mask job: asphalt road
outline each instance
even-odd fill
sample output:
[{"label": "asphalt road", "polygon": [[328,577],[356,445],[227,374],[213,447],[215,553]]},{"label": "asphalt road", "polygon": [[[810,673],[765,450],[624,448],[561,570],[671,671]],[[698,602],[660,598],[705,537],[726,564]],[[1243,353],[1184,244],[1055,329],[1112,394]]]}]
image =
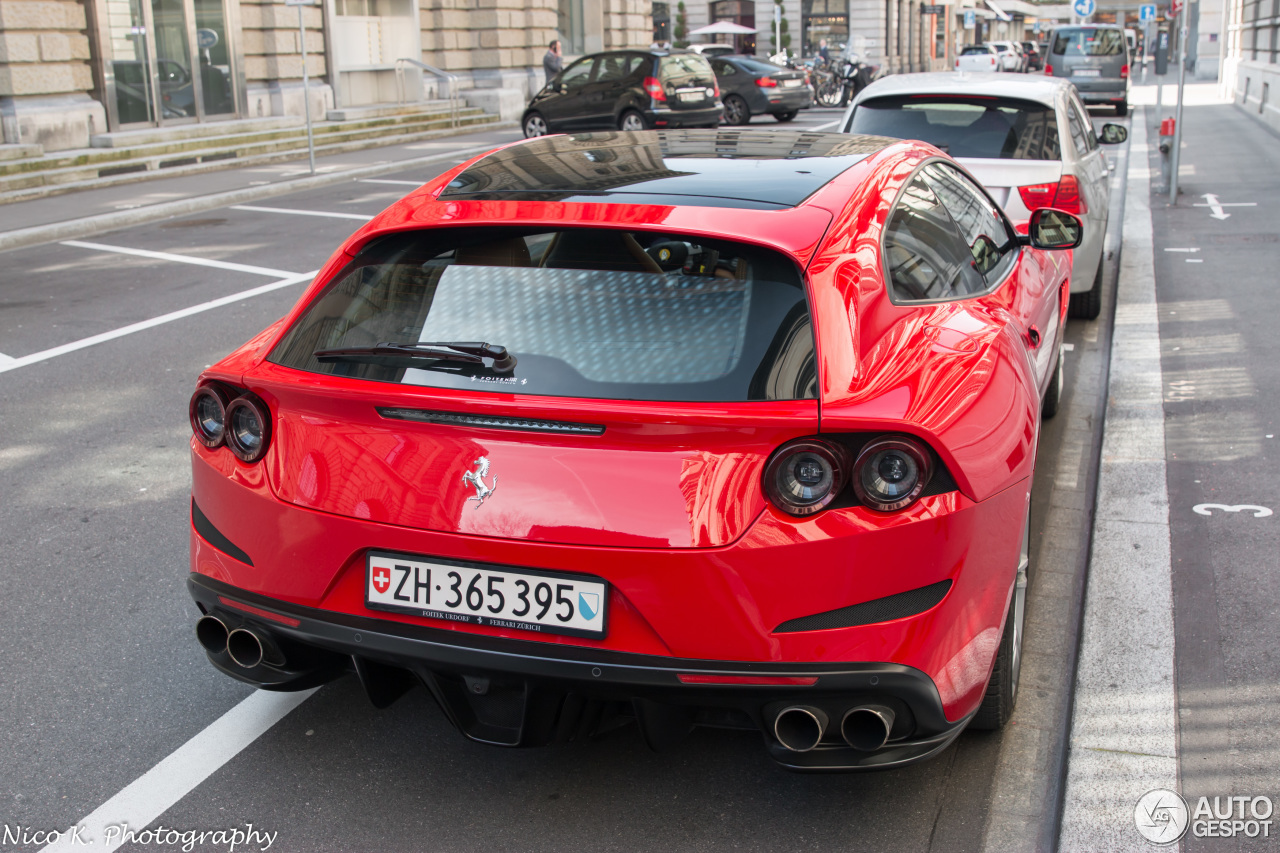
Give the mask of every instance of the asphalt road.
[{"label": "asphalt road", "polygon": [[[118,794],[249,695],[250,689],[215,672],[192,636],[197,612],[186,594],[189,481],[187,401],[199,372],[287,311],[303,287],[294,283],[0,373],[0,652],[6,689],[0,696],[0,823],[34,829],[65,828]],[[968,733],[936,760],[899,771],[849,776],[798,776],[775,769],[756,734],[699,730],[676,752],[651,754],[633,729],[622,728],[590,742],[521,752],[471,744],[451,729],[423,690],[415,690],[385,711],[375,711],[350,677],[324,687],[165,811],[152,825],[204,830],[245,825],[278,833],[271,850],[766,850],[967,851],[981,848],[1004,735]],[[16,359],[315,270],[346,235],[413,185],[451,166],[446,160],[435,167],[271,199],[251,209],[222,209],[84,239],[95,246],[55,244],[0,254],[0,354]],[[1082,384],[1073,365],[1107,343],[1103,323],[1070,322],[1064,411],[1044,430],[1035,492],[1035,531],[1087,542],[1087,513],[1051,499],[1056,477],[1077,475],[1095,451],[1100,358]],[[839,113],[811,111],[788,126],[757,118],[761,128],[818,127]],[[1032,580],[1030,614],[1054,590]],[[182,257],[261,268],[255,271],[183,262]],[[128,844],[126,850],[178,849]]]}]

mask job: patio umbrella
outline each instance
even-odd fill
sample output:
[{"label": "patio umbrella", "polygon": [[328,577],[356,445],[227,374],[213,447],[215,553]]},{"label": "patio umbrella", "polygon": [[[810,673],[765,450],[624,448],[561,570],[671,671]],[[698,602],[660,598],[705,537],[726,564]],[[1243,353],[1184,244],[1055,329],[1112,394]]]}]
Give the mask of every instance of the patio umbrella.
[{"label": "patio umbrella", "polygon": [[728,21],[718,21],[689,32],[689,35],[735,35],[754,34],[758,32],[755,28],[748,27]]}]

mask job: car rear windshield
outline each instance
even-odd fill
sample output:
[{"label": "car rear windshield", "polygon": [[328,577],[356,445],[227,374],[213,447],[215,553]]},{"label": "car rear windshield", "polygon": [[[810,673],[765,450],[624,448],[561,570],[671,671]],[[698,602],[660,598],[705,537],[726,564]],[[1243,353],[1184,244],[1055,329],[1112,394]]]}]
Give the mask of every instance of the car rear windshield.
[{"label": "car rear windshield", "polygon": [[985,55],[991,52],[989,48],[985,45],[972,45],[964,48],[961,55]]},{"label": "car rear windshield", "polygon": [[[802,277],[795,264],[779,253],[733,242],[667,233],[594,229],[441,229],[386,236],[363,250],[312,303],[268,357],[274,363],[306,371],[402,384],[547,396],[663,401],[734,401],[815,399],[816,372],[812,329]],[[324,349],[373,347],[381,343],[418,344],[480,341],[506,348],[517,360],[513,371],[501,372],[489,363],[415,359],[411,366],[370,363],[367,356],[320,362],[313,353]]]},{"label": "car rear windshield", "polygon": [[738,66],[751,73],[766,75],[785,73],[786,69],[770,63],[749,59],[740,59],[735,61]]},{"label": "car rear windshield", "polygon": [[1118,56],[1122,54],[1125,46],[1123,34],[1117,29],[1081,28],[1080,29],[1060,30],[1055,32],[1052,51],[1055,55],[1078,56]]},{"label": "car rear windshield", "polygon": [[678,54],[661,57],[658,66],[658,77],[660,81],[665,82],[669,80],[676,81],[692,77],[699,77],[710,80],[714,78],[709,62],[705,57],[697,54]]},{"label": "car rear windshield", "polygon": [[990,97],[962,97],[921,95],[873,98],[858,105],[846,132],[920,140],[933,144],[955,157],[1034,160],[1057,160],[1061,158],[1055,111],[1053,107],[1030,101]]}]

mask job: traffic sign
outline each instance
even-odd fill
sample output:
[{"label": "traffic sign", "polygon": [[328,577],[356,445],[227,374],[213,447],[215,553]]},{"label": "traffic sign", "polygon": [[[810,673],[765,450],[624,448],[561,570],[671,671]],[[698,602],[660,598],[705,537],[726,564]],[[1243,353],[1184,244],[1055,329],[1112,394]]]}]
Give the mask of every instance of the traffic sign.
[{"label": "traffic sign", "polygon": [[967,30],[975,29],[976,25],[976,14],[974,10],[970,9],[964,12],[963,24],[963,28]]},{"label": "traffic sign", "polygon": [[1074,12],[1081,17],[1088,17],[1094,14],[1096,7],[1096,0],[1074,0],[1073,5]]},{"label": "traffic sign", "polygon": [[219,38],[218,34],[215,30],[206,28],[201,28],[196,30],[197,36],[197,44],[200,49],[210,49],[216,46],[219,42]]},{"label": "traffic sign", "polygon": [[1150,22],[1156,20],[1156,12],[1157,8],[1155,4],[1142,4],[1139,9],[1139,18],[1140,22]]}]

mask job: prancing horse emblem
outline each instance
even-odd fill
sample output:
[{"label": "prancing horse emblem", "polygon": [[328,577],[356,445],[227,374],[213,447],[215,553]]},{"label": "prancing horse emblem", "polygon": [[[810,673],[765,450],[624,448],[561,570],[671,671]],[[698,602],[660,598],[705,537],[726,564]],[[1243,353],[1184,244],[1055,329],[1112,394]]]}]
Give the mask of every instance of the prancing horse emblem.
[{"label": "prancing horse emblem", "polygon": [[497,475],[493,476],[492,486],[486,484],[483,479],[489,475],[490,463],[487,457],[482,456],[471,464],[476,466],[476,470],[464,472],[462,482],[471,484],[476,490],[476,495],[466,498],[467,501],[477,501],[477,508],[482,505],[486,498],[496,490],[497,482]]}]

